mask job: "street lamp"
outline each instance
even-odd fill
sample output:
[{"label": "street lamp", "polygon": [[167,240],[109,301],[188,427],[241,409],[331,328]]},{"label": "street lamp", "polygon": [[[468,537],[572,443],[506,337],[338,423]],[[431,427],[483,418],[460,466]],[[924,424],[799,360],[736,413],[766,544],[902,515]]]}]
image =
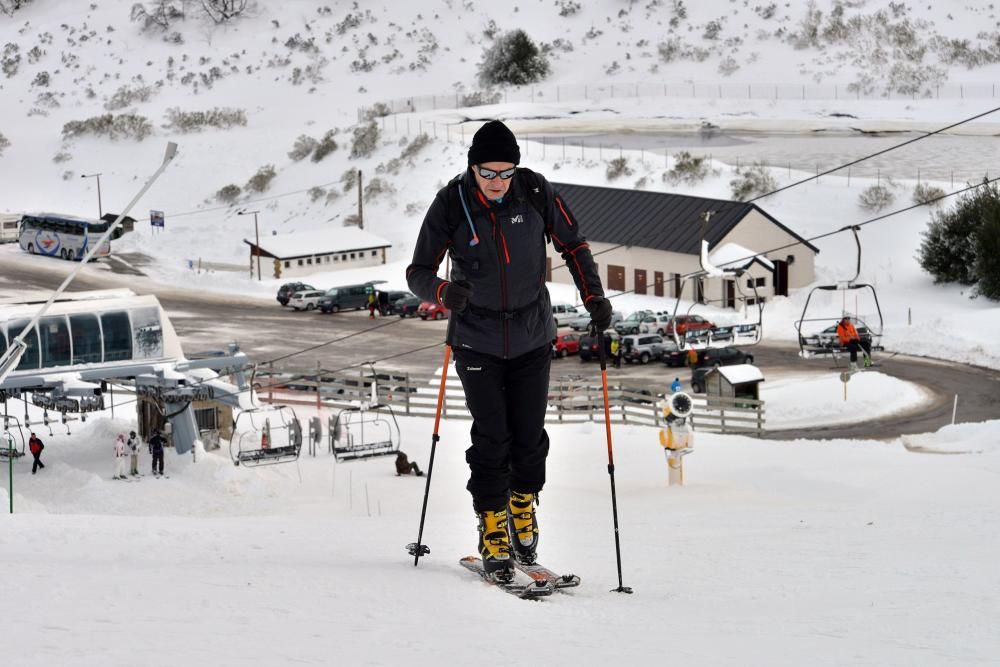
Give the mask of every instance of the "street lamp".
[{"label": "street lamp", "polygon": [[92,177],[96,178],[97,184],[98,201],[99,209],[99,220],[103,214],[101,199],[101,194],[100,179],[101,173],[95,173],[93,174],[82,174],[80,178],[88,178]]},{"label": "street lamp", "polygon": [[[253,214],[254,218],[255,233],[256,239],[255,253],[257,260],[257,270],[258,282],[261,278],[260,253],[259,238],[258,215],[259,211],[247,211],[245,210],[237,212],[237,215],[246,215]],[[252,277],[252,267],[251,269],[251,279]]]}]

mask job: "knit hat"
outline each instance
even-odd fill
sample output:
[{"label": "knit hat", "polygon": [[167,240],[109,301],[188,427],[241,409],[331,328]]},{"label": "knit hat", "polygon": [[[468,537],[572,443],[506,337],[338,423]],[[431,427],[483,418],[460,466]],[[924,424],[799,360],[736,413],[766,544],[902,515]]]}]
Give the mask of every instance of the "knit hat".
[{"label": "knit hat", "polygon": [[507,162],[517,165],[520,160],[520,151],[514,135],[508,127],[498,120],[493,120],[483,125],[474,135],[471,147],[468,152],[468,164],[471,165],[489,162]]}]

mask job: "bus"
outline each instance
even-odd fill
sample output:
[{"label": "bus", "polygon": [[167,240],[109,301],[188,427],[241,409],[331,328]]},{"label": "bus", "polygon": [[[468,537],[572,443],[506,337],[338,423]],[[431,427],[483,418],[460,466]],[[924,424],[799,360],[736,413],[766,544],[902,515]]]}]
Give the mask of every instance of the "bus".
[{"label": "bus", "polygon": [[10,214],[0,213],[0,243],[17,242],[19,234],[19,226],[22,216],[19,214]]},{"label": "bus", "polygon": [[[21,249],[29,253],[58,257],[67,260],[80,260],[109,228],[109,222],[48,213],[26,214],[20,219],[19,244]],[[110,256],[110,241],[106,241],[97,253],[99,257]]]}]

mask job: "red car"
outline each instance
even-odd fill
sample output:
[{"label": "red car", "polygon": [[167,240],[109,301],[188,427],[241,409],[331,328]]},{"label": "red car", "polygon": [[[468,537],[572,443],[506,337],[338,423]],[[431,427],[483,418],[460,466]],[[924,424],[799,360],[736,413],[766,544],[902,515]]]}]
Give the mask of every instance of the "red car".
[{"label": "red car", "polygon": [[680,315],[675,318],[675,322],[667,325],[665,335],[673,335],[673,331],[675,326],[679,337],[684,337],[687,331],[695,331],[716,328],[713,323],[697,315]]},{"label": "red car", "polygon": [[552,346],[553,357],[565,357],[571,354],[577,354],[580,349],[580,336],[573,334],[563,334],[557,336]]},{"label": "red car", "polygon": [[444,319],[449,317],[450,311],[442,305],[430,302],[423,302],[419,307],[417,314],[421,319],[425,320],[429,319],[436,320]]}]

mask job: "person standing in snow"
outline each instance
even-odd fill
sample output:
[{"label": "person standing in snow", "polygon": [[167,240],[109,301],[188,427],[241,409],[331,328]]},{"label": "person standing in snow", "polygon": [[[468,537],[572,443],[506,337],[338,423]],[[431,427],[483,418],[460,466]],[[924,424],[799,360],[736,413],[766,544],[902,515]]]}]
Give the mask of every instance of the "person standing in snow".
[{"label": "person standing in snow", "polygon": [[[473,136],[466,169],[438,192],[424,219],[406,275],[410,289],[425,300],[441,304],[452,311],[448,337],[473,421],[470,446],[465,453],[471,474],[467,485],[478,521],[479,549],[487,575],[498,582],[513,579],[512,556],[527,564],[536,560],[539,534],[535,508],[545,481],[549,440],[544,428],[552,341],[557,335],[546,285],[546,242],[550,240],[563,257],[592,319],[592,326],[603,332],[611,325],[612,306],[607,300],[590,249],[564,200],[543,176],[518,166],[521,155],[514,134],[501,121],[485,123]],[[452,268],[448,281],[436,274],[446,253],[450,255]]]},{"label": "person standing in snow", "polygon": [[670,389],[672,393],[676,393],[681,391],[682,387],[681,381],[676,376],[675,378],[671,385],[670,384]]},{"label": "person standing in snow", "polygon": [[135,431],[130,431],[129,437],[126,443],[126,446],[130,455],[130,475],[137,476],[140,474],[138,470],[139,450],[139,439]]},{"label": "person standing in snow", "polygon": [[397,476],[414,474],[422,477],[423,473],[416,462],[410,462],[406,454],[398,450],[395,464]]},{"label": "person standing in snow", "polygon": [[32,474],[35,474],[39,468],[44,468],[45,466],[40,459],[41,454],[45,447],[40,438],[33,432],[31,432],[29,440],[29,448],[34,460],[32,468]]},{"label": "person standing in snow", "polygon": [[859,335],[856,329],[850,321],[850,317],[845,315],[837,326],[836,332],[841,345],[847,349],[850,353],[850,370],[854,371],[858,370],[857,359],[858,350],[862,350],[864,354],[864,367],[871,367],[871,353],[870,342],[865,342]]},{"label": "person standing in snow", "polygon": [[611,355],[614,360],[614,365],[616,369],[620,369],[622,360],[622,347],[617,338],[613,338],[610,343],[610,351]]},{"label": "person standing in snow", "polygon": [[124,473],[125,469],[125,461],[127,453],[127,450],[124,433],[119,433],[116,438],[114,448],[116,460],[116,471],[113,479],[128,479]]},{"label": "person standing in snow", "polygon": [[369,319],[375,319],[375,313],[377,308],[378,302],[377,297],[374,290],[368,294],[368,299]]},{"label": "person standing in snow", "polygon": [[152,457],[152,473],[155,475],[162,475],[164,466],[164,453],[165,439],[160,433],[158,429],[154,429],[152,435],[149,440],[148,445],[149,451]]}]

